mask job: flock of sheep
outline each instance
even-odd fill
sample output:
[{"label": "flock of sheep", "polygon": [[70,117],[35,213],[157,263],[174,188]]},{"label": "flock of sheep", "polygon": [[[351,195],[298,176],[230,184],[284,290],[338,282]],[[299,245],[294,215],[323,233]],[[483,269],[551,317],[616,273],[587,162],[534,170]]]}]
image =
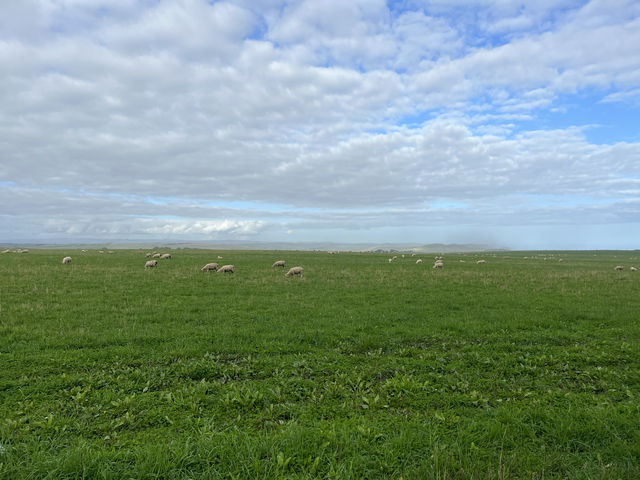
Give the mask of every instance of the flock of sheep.
[{"label": "flock of sheep", "polygon": [[[444,268],[444,265],[443,260],[441,256],[436,256],[435,259],[433,267],[435,269],[440,269]],[[388,259],[388,263],[392,263],[396,261],[399,257],[397,255]],[[484,264],[487,262],[483,259],[477,261],[477,264]],[[422,264],[423,260],[421,258],[417,259],[415,263],[418,264]],[[402,254],[402,258],[406,257]],[[416,255],[412,254],[412,257]]]},{"label": "flock of sheep", "polygon": [[[150,252],[145,254],[147,258],[153,258],[145,262],[145,268],[156,268],[158,265],[158,259],[171,259],[172,255],[168,253]],[[220,266],[215,262],[205,264],[200,271],[215,271],[219,273],[235,273],[235,268],[233,264]],[[284,276],[303,276],[303,267],[297,266],[289,269]],[[441,256],[435,256],[433,267],[435,269],[440,269],[444,268],[444,263]],[[1,253],[29,253],[29,249],[21,249],[11,250],[7,248]],[[286,268],[286,262],[283,260],[279,260],[273,263],[272,268]],[[70,264],[72,261],[72,257],[66,256],[62,260],[62,264]],[[392,263],[398,260],[398,256],[396,255],[388,259],[388,263]],[[624,266],[620,265],[616,265],[613,270],[620,271],[624,270]],[[476,262],[478,265],[485,264],[487,260],[481,259]],[[415,263],[418,264],[423,264],[423,258],[418,258]],[[631,266],[629,271],[637,271],[637,267]],[[330,251],[329,254],[334,254],[338,252]],[[82,252],[85,253],[88,251],[83,249]],[[410,256],[415,257],[415,252]],[[219,255],[217,259],[223,259]],[[98,253],[105,253],[102,250]],[[112,250],[107,253],[114,253]],[[406,257],[403,253],[402,258]]]},{"label": "flock of sheep", "polygon": [[[236,268],[232,264],[219,266],[219,263],[211,262],[213,263],[208,263],[201,268],[201,271],[215,271],[218,273],[234,273]],[[158,259],[170,259],[172,258],[171,254],[162,254],[155,252],[157,253],[146,253],[147,258],[151,257],[154,259],[146,261],[144,268],[157,268],[158,264]],[[303,277],[303,267],[297,266],[289,269],[285,276],[298,276]],[[287,263],[283,260],[280,260],[273,263],[272,268],[276,268],[280,267],[285,268]],[[67,256],[62,259],[62,264],[70,264],[72,261],[72,257]],[[220,255],[218,258],[221,259]]]}]

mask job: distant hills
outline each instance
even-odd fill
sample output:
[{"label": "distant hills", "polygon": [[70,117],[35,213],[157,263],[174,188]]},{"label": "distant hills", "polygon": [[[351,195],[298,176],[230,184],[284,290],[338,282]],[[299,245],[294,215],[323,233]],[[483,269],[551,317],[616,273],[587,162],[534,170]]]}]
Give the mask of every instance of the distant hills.
[{"label": "distant hills", "polygon": [[499,251],[508,251],[508,248],[474,244],[452,244],[434,243],[422,245],[386,243],[381,244],[361,243],[321,242],[264,242],[258,241],[180,242],[149,240],[148,242],[134,241],[113,242],[49,243],[36,244],[32,243],[16,243],[0,244],[0,246],[12,248],[23,247],[50,249],[76,248],[113,250],[118,249],[199,249],[226,250],[288,250],[321,251],[381,252],[452,253]]}]

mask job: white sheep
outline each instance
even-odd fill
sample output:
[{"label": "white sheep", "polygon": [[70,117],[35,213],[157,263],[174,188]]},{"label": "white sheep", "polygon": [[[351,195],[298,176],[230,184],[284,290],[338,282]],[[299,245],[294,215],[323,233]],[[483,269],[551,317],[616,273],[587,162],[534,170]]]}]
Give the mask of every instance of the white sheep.
[{"label": "white sheep", "polygon": [[208,263],[200,270],[205,271],[211,271],[209,270],[217,271],[219,267],[218,263]]},{"label": "white sheep", "polygon": [[152,253],[151,252],[147,252],[149,253],[146,253],[145,257],[148,258],[152,257]]},{"label": "white sheep", "polygon": [[631,268],[630,266],[630,271],[636,271],[637,269],[637,268],[632,266]]},{"label": "white sheep", "polygon": [[436,261],[433,266],[434,270],[436,268],[443,268],[443,264],[442,260],[436,260]]},{"label": "white sheep", "polygon": [[487,262],[483,259],[479,260],[475,263],[480,264],[484,264]]},{"label": "white sheep", "polygon": [[218,259],[222,259],[224,257],[221,256],[217,256]]},{"label": "white sheep", "polygon": [[156,260],[150,260],[145,263],[145,268],[156,268],[158,264],[158,261]]},{"label": "white sheep", "polygon": [[284,275],[287,276],[300,275],[301,278],[303,275],[303,268],[299,266],[297,266],[289,269],[289,271]]},{"label": "white sheep", "polygon": [[234,265],[224,265],[217,270],[218,273],[234,273]]},{"label": "white sheep", "polygon": [[280,260],[273,263],[272,268],[280,267],[285,268],[286,265],[284,260]]},{"label": "white sheep", "polygon": [[416,259],[416,264],[420,264],[424,262],[423,261],[422,259],[418,259],[417,261]]},{"label": "white sheep", "polygon": [[72,262],[72,258],[67,256],[62,259],[62,264],[70,264]]},{"label": "white sheep", "polygon": [[615,268],[615,270],[620,271],[622,271],[624,267],[620,265],[617,265]]},{"label": "white sheep", "polygon": [[163,259],[170,259],[172,258],[171,254],[167,253],[165,254],[163,254],[158,258]]},{"label": "white sheep", "polygon": [[159,258],[163,255],[159,253],[154,253],[152,256],[152,258]]},{"label": "white sheep", "polygon": [[392,263],[393,261],[392,257],[391,259],[390,257],[388,260],[388,263]]}]

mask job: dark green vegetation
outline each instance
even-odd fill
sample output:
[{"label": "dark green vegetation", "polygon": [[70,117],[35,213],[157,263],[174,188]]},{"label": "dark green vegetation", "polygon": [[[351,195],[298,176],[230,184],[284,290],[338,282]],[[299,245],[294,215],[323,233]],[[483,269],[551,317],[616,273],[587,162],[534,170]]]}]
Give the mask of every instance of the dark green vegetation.
[{"label": "dark green vegetation", "polygon": [[[324,478],[465,479],[640,478],[640,272],[629,272],[629,265],[640,266],[640,252],[522,252],[491,255],[444,255],[444,270],[432,270],[433,255],[422,255],[422,266],[409,256],[389,265],[386,254],[177,250],[155,270],[144,270],[145,254],[137,251],[95,252],[33,250],[27,254],[8,253],[0,256],[0,478]],[[304,278],[287,278],[270,264],[280,259],[305,268]],[[199,271],[207,262],[235,263],[234,276]],[[60,264],[65,254],[74,257],[71,265]]]}]

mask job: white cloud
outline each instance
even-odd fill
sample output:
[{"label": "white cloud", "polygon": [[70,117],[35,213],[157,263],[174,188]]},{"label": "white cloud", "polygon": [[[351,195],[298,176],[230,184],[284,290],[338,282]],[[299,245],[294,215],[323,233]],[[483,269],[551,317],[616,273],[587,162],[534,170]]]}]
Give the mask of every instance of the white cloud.
[{"label": "white cloud", "polygon": [[[599,117],[545,123],[552,113],[571,110],[562,98],[584,92],[609,104],[636,98],[640,87],[640,7],[634,2],[463,2],[406,2],[392,10],[383,0],[266,2],[207,2],[203,0],[144,2],[49,1],[12,4],[0,21],[0,60],[8,74],[0,76],[0,147],[0,199],[10,207],[4,219],[9,228],[35,232],[38,221],[52,234],[236,236],[354,226],[443,224],[471,222],[491,224],[588,219],[592,221],[631,219],[638,192],[640,144],[614,138],[599,145],[590,142],[587,127],[599,124]],[[563,204],[537,205],[532,199],[563,198]],[[145,197],[165,199],[160,206]],[[432,205],[458,205],[453,208],[436,208]]]}]

